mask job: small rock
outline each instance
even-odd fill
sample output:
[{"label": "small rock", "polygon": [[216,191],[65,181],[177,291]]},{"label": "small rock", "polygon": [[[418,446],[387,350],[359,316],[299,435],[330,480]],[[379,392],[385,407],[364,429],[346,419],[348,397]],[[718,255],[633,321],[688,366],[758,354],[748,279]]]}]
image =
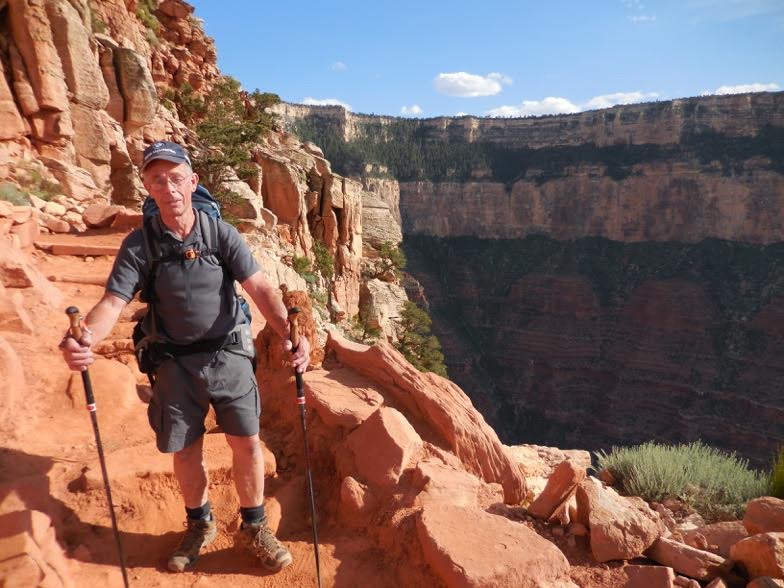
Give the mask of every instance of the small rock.
[{"label": "small rock", "polygon": [[61,217],[66,214],[67,208],[63,205],[53,201],[49,201],[44,205],[43,212],[57,217]]},{"label": "small rock", "polygon": [[678,575],[674,581],[674,585],[683,588],[702,588],[699,582],[693,579]]},{"label": "small rock", "polygon": [[[672,588],[674,579],[674,574],[673,569],[669,567],[642,565],[627,565],[623,569],[628,578],[625,588]],[[604,567],[609,568],[604,563]]]}]

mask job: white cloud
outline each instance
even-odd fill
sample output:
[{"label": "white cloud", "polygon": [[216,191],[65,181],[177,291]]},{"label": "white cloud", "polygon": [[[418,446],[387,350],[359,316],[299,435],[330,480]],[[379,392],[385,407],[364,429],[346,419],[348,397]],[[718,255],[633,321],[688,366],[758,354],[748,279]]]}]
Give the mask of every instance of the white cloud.
[{"label": "white cloud", "polygon": [[316,105],[320,106],[333,105],[341,106],[350,112],[352,110],[350,105],[335,98],[317,99],[310,97],[305,97],[302,103],[306,105]]},{"label": "white cloud", "polygon": [[494,72],[484,76],[462,72],[453,73],[440,73],[433,81],[434,88],[440,93],[451,96],[468,97],[490,96],[500,93],[503,85],[512,84],[511,78],[502,74]]},{"label": "white cloud", "polygon": [[634,92],[621,92],[597,96],[592,98],[586,102],[578,105],[563,97],[548,97],[539,101],[524,101],[518,105],[508,105],[489,110],[486,114],[492,117],[508,117],[537,116],[559,114],[567,114],[590,110],[607,108],[620,104],[628,104],[654,100],[661,95],[655,92],[647,93],[636,91]]},{"label": "white cloud", "polygon": [[780,86],[775,83],[770,83],[766,84],[760,83],[751,83],[753,84],[724,85],[714,90],[707,90],[702,92],[703,95],[709,95],[711,94],[720,95],[757,92],[776,91],[780,90]]},{"label": "white cloud", "polygon": [[557,97],[548,97],[540,101],[523,101],[520,105],[514,106],[502,106],[488,111],[487,115],[493,117],[507,117],[538,116],[550,114],[566,114],[579,112],[580,108],[565,98]]},{"label": "white cloud", "polygon": [[347,68],[346,64],[341,61],[336,61],[331,64],[330,69],[333,71],[345,71]]},{"label": "white cloud", "polygon": [[423,113],[423,111],[421,107],[415,104],[411,106],[403,106],[401,109],[401,114],[406,115],[419,115]]},{"label": "white cloud", "polygon": [[657,93],[645,93],[638,91],[634,92],[621,92],[597,96],[592,98],[587,102],[581,106],[581,110],[588,110],[608,108],[618,104],[629,104],[647,101],[655,99],[661,96]]},{"label": "white cloud", "polygon": [[653,15],[635,15],[629,16],[626,19],[636,24],[646,23],[650,23],[655,22],[657,16]]}]

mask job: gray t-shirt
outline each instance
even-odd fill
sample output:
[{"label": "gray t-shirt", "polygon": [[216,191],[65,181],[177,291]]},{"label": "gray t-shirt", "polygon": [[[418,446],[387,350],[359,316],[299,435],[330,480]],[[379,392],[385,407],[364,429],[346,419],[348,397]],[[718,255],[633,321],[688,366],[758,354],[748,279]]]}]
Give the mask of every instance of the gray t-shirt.
[{"label": "gray t-shirt", "polygon": [[[202,254],[193,259],[185,259],[182,252],[191,249],[206,253],[207,246],[202,236],[202,225],[207,231],[209,221],[204,213],[196,211],[197,215],[193,231],[182,241],[166,228],[157,216],[153,218],[151,225],[163,255],[172,258],[159,264],[154,292],[158,334],[173,343],[182,344],[224,336],[243,320],[242,313],[234,295],[234,285],[225,286],[223,268],[215,255]],[[151,264],[147,264],[142,229],[136,229],[127,236],[123,242],[108,280],[106,290],[128,302],[145,285]],[[259,267],[245,241],[234,227],[220,219],[217,224],[217,250],[234,279],[241,282],[258,271]],[[150,332],[149,323],[145,323],[146,331]]]}]

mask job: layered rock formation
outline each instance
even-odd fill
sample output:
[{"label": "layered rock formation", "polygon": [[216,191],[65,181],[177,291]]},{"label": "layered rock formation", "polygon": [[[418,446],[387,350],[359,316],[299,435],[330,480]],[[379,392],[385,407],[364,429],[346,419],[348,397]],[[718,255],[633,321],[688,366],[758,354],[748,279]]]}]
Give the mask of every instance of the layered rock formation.
[{"label": "layered rock formation", "polygon": [[[349,153],[369,153],[357,173],[373,174],[384,168],[399,180],[401,216],[409,267],[424,288],[424,303],[429,303],[451,376],[465,389],[505,440],[598,448],[650,440],[677,442],[699,439],[741,453],[763,468],[781,442],[782,396],[778,373],[782,349],[777,305],[784,291],[780,276],[780,243],[784,234],[784,92],[728,96],[714,96],[626,106],[571,115],[521,119],[401,119],[355,115],[333,107],[281,106],[292,126],[327,138],[342,137]],[[385,150],[384,141],[394,138],[395,152]]]},{"label": "layered rock formation", "polygon": [[564,243],[533,237],[518,241],[446,240],[409,238],[411,268],[427,275],[435,330],[444,341],[450,375],[469,390],[479,407],[507,441],[601,448],[649,441],[686,442],[697,439],[741,454],[764,468],[784,439],[780,425],[784,417],[778,372],[784,345],[779,307],[784,288],[781,278],[781,244],[761,250],[753,246],[710,241],[698,245],[666,244],[627,245],[596,239]]},{"label": "layered rock formation", "polygon": [[[438,141],[455,140],[467,142],[485,142],[516,147],[542,148],[556,146],[592,144],[598,146],[678,143],[682,134],[709,129],[737,137],[756,135],[765,125],[784,126],[784,100],[779,92],[754,94],[689,98],[651,103],[618,106],[608,109],[573,114],[509,119],[465,117],[437,117],[411,121],[415,130],[429,140]],[[347,142],[363,135],[369,127],[381,132],[404,119],[351,113],[340,106],[312,106],[296,104],[281,104],[275,109],[290,120],[306,118],[321,126],[335,129]]]}]

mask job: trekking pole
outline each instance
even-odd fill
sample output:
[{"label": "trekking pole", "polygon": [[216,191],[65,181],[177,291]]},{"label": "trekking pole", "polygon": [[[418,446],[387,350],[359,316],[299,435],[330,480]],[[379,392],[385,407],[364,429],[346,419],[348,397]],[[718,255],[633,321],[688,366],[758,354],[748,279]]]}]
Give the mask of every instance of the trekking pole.
[{"label": "trekking pole", "polygon": [[[113,504],[103,448],[99,431],[96,410],[96,405],[88,369],[81,372],[85,394],[87,409],[90,413],[105,488],[114,535],[116,541],[118,554],[124,586],[128,588],[129,584],[118,527]],[[70,324],[70,334],[77,342],[81,342],[82,335],[81,320],[78,308],[70,306],[65,311],[69,318]]]},{"label": "trekking pole", "polygon": [[[321,581],[316,512],[310,460],[307,440],[306,421],[306,412],[304,386],[302,374],[295,369],[297,400],[299,406],[303,433],[307,479],[310,502],[312,521],[313,537],[318,588],[321,588]],[[299,346],[299,336],[297,320],[297,315],[302,311],[297,307],[292,307],[288,312],[290,323],[290,334],[292,345],[292,352],[296,352]]]}]

